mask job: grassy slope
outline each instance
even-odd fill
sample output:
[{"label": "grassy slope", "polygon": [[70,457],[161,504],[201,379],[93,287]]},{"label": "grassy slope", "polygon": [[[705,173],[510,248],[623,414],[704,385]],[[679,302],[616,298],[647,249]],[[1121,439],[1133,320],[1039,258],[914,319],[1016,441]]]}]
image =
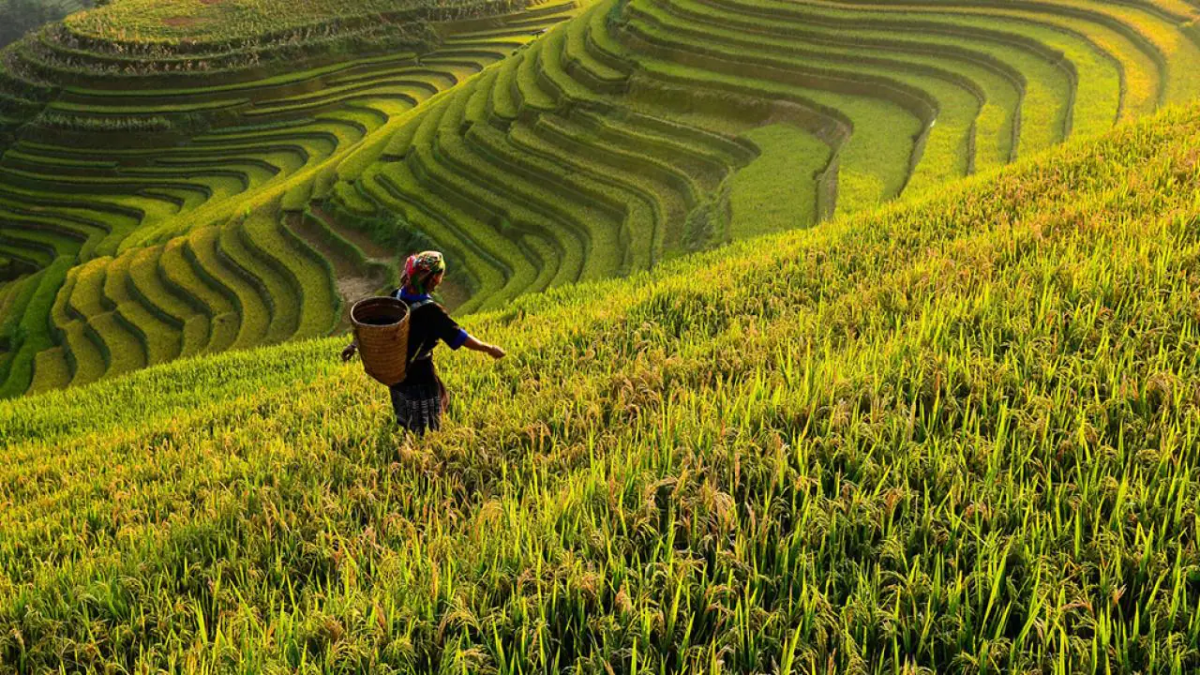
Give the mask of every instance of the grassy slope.
[{"label": "grassy slope", "polygon": [[[333,44],[331,31],[369,44],[377,37],[373,28],[393,25],[385,21],[349,22],[320,28],[310,25],[315,16],[374,16],[377,12],[412,5],[429,6],[412,0],[122,0],[96,11],[77,14],[66,23],[71,31],[50,31],[39,38],[44,44],[21,51],[23,66],[8,69],[17,76],[27,69],[50,80],[76,83],[49,104],[48,113],[65,125],[100,132],[103,128],[156,126],[183,121],[165,113],[221,108],[231,117],[212,116],[217,127],[201,143],[158,151],[127,149],[123,159],[154,164],[116,171],[101,152],[82,150],[78,155],[49,138],[20,144],[5,157],[10,177],[32,187],[14,196],[16,204],[47,203],[71,192],[79,207],[102,209],[107,201],[150,210],[135,234],[125,238],[133,219],[125,218],[117,233],[106,238],[98,251],[114,253],[165,240],[208,222],[237,218],[260,207],[274,210],[281,199],[290,207],[327,194],[335,176],[347,180],[363,175],[394,140],[411,135],[404,120],[416,120],[411,126],[434,116],[422,114],[428,106],[405,110],[435,88],[449,86],[450,70],[462,75],[473,71],[460,61],[477,60],[480,64],[511,51],[514,32],[529,32],[533,25],[526,20],[472,34],[472,30],[450,38],[440,56],[423,57],[426,67],[439,73],[410,73],[395,54],[353,60],[299,74],[249,68],[260,60],[280,59],[311,39],[313,49],[321,53]],[[929,9],[837,6],[797,8],[769,1],[712,3],[638,2],[625,9],[631,25],[656,44],[654,50],[630,37],[629,30],[598,30],[622,13],[611,2],[587,9],[601,20],[592,22],[593,34],[582,20],[549,32],[544,43],[518,52],[521,65],[514,87],[524,93],[512,100],[552,107],[555,90],[573,101],[609,100],[617,109],[598,116],[612,119],[634,98],[645,98],[639,104],[668,117],[673,114],[656,105],[653,87],[639,96],[604,96],[586,86],[597,73],[605,86],[599,88],[616,93],[627,66],[635,71],[634,82],[652,82],[647,72],[678,83],[684,77],[695,105],[709,97],[698,90],[738,88],[770,99],[810,100],[840,108],[858,132],[841,148],[836,203],[838,213],[867,208],[907,187],[908,196],[945,177],[967,171],[968,131],[978,105],[975,95],[988,98],[974,141],[982,147],[980,166],[1007,158],[1014,142],[1024,150],[1038,138],[1049,143],[1062,131],[1071,100],[1075,132],[1095,129],[1115,117],[1122,82],[1135,94],[1138,69],[1117,59],[1100,40],[1093,47],[1082,32],[1076,36],[1012,18],[997,22],[973,10],[953,15],[947,24],[925,25],[913,33],[913,18],[947,20]],[[566,230],[583,229],[612,235],[617,218],[599,218],[574,202],[597,194],[607,204],[618,190],[633,190],[615,201],[629,203],[646,197],[639,190],[658,186],[662,167],[644,161],[632,164],[630,149],[654,157],[654,146],[624,148],[622,155],[602,155],[572,165],[572,172],[602,174],[567,179],[569,186],[587,195],[552,201],[551,215],[536,221],[550,233],[513,242],[495,234],[469,239],[487,228],[437,201],[436,180],[406,175],[390,161],[390,173],[380,176],[418,196],[434,215],[409,214],[412,218],[448,217],[454,226],[431,233],[429,225],[418,226],[452,251],[468,250],[479,303],[497,295],[502,284],[508,292],[539,288],[547,283],[573,279],[581,267],[590,273],[611,273],[617,266],[605,263],[596,253],[624,256],[640,265],[654,255],[672,256],[682,251],[671,245],[652,253],[642,243],[651,238],[629,235],[649,231],[647,211],[640,202],[622,225],[621,238],[634,242],[628,251],[614,253],[617,236],[594,237],[588,255]],[[817,197],[815,186],[789,189],[824,165],[828,150],[801,131],[788,134],[780,124],[749,132],[768,152],[723,185],[732,193],[731,222],[712,226],[733,238],[809,224]],[[496,166],[527,170],[523,175],[537,174],[565,159],[559,146],[571,145],[559,124],[519,122],[510,143],[498,132],[477,125],[468,135],[452,116],[439,126],[436,153],[416,153],[432,175],[453,182],[466,167],[479,173],[476,179],[501,176]],[[919,86],[929,103],[939,103],[938,123],[919,145],[921,162],[910,168],[920,117],[884,100],[896,95],[875,84],[851,87],[851,96],[840,85],[826,92],[801,74],[823,73],[854,78],[885,75],[895,86]],[[1077,97],[1067,90],[1072,85],[1065,70],[1017,44],[979,39],[969,28],[1015,33],[1060,51],[1079,73]],[[716,220],[712,206],[725,206],[704,195],[690,220],[681,216],[694,205],[677,193],[661,200],[669,223],[690,222],[687,232],[703,231]],[[528,202],[536,212],[545,201],[537,197],[537,187],[517,181],[482,203],[483,215],[511,210],[511,202]],[[1094,25],[1078,17],[1055,19],[1054,4],[1019,10],[1027,19],[1077,21],[1080,32]],[[1164,58],[1179,53],[1184,64],[1191,49],[1173,38],[1175,27],[1163,27]],[[41,387],[61,382],[64,368],[32,368]],[[1185,99],[1189,81],[1178,68],[1163,72],[1173,77],[1170,89]],[[540,259],[564,258],[544,252],[553,244],[570,251],[568,263],[555,268]],[[202,86],[222,78],[208,67],[239,71],[235,81],[217,87]],[[38,208],[38,217],[70,223],[68,212]],[[108,46],[85,40],[80,46],[66,34],[73,31],[114,42]],[[721,166],[688,167],[687,161],[675,173],[712,173],[726,170]],[[318,114],[319,122],[301,125],[286,122],[287,115]],[[118,196],[75,193],[83,183],[116,192]],[[0,87],[23,101],[20,78]],[[519,274],[509,278],[509,268],[542,270],[537,279]],[[235,109],[245,116],[229,135],[220,131],[226,123],[232,123]],[[677,224],[654,228],[672,245]],[[472,87],[460,87],[447,99],[464,103]],[[659,105],[667,103],[680,92],[659,88]],[[274,120],[269,131],[241,126],[256,121]],[[25,390],[26,381],[14,381],[6,389],[15,393]],[[1016,81],[1028,79],[1023,98],[1017,98]],[[257,34],[264,42],[255,40],[230,47],[224,41],[237,42]],[[385,78],[384,60],[390,57],[396,70]],[[524,3],[482,3],[492,10]],[[337,111],[319,110],[347,96]],[[418,142],[419,147],[429,150],[432,142],[427,134]],[[775,69],[761,70],[763,63],[793,72],[788,76]],[[803,18],[815,12],[835,23]],[[334,186],[343,195],[355,190],[348,184]],[[749,83],[744,76],[753,69],[760,82]],[[1151,26],[1129,13],[1129,24]],[[361,188],[384,191],[370,179]],[[559,100],[561,115],[576,116]],[[889,20],[901,31],[880,30]],[[178,100],[157,101],[150,91]],[[483,27],[459,24],[451,32]],[[13,371],[28,380],[30,367]],[[452,5],[485,9],[472,1]],[[226,47],[242,55],[226,60]],[[1142,95],[1124,97],[1131,109],[1143,110],[1129,101]],[[352,49],[360,57],[376,48]],[[294,147],[281,149],[270,146],[286,141]],[[278,322],[273,337],[286,337]],[[275,73],[255,83],[244,79]],[[803,119],[777,110],[783,119]],[[527,225],[520,218],[510,218],[518,227]],[[32,352],[22,358],[36,366]],[[496,68],[487,82],[513,81],[495,79]],[[302,155],[316,146],[306,162]],[[391,116],[382,128],[383,113]]]},{"label": "grassy slope", "polygon": [[[892,672],[910,665],[963,673],[991,670],[1183,672],[1200,666],[1200,558],[1195,537],[1200,439],[1200,201],[1200,107],[1175,111],[912,202],[790,234],[746,241],[639,276],[521,299],[504,313],[471,317],[469,328],[510,348],[511,358],[495,366],[467,354],[442,359],[457,403],[449,428],[413,448],[389,428],[385,393],[354,368],[329,365],[338,342],[325,340],[174,364],[96,386],[0,403],[0,429],[53,437],[47,446],[12,444],[0,476],[0,660],[28,673],[55,666],[156,665],[201,671],[279,667],[332,671],[530,671],[579,665],[589,673],[679,670]],[[220,381],[216,404],[203,391]]]},{"label": "grassy slope", "polygon": [[731,203],[730,236],[735,239],[811,226],[818,221],[817,196],[818,187],[813,184],[812,178],[828,166],[832,151],[826,145],[811,135],[788,125],[776,124],[755,129],[744,135],[759,147],[763,154],[732,176],[730,193]]}]

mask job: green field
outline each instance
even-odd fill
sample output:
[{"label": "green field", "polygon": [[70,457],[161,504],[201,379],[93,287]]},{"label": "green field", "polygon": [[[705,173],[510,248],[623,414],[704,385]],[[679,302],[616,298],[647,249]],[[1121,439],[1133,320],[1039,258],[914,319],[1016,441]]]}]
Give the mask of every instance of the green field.
[{"label": "green field", "polygon": [[[0,673],[777,673],[781,674],[1196,673],[1200,663],[1200,4],[1191,0],[941,0],[570,0],[430,3],[411,0],[118,0],[45,27],[0,50],[0,581]],[[429,247],[445,251],[451,269],[443,301],[471,332],[510,351],[498,364],[461,352],[438,357],[454,402],[443,430],[417,440],[395,430],[386,393],[355,365],[337,363],[351,303],[394,286],[403,256]]]},{"label": "green field", "polygon": [[[662,262],[745,238],[816,225],[897,199],[920,199],[963,177],[985,174],[1071,138],[1085,138],[1200,94],[1200,10],[1182,0],[939,3],[751,0],[625,0],[449,3],[240,0],[118,0],[30,35],[0,52],[0,375],[0,396],[64,388],[181,357],[323,335],[342,328],[347,305],[393,282],[396,259],[417,247],[438,247],[450,257],[458,314],[501,309],[523,294],[652,269]],[[105,282],[83,292],[70,267],[87,268]]]},{"label": "green field", "polygon": [[[20,672],[368,672],[1190,673],[1200,667],[1200,556],[1196,544],[1200,434],[1200,202],[1200,107],[1193,104],[947,187],[935,196],[901,202],[802,230],[748,239],[629,276],[531,295],[465,319],[468,329],[510,348],[498,365],[459,353],[443,360],[455,403],[447,428],[414,446],[390,426],[386,393],[355,366],[335,363],[341,339],[320,339],[169,363],[109,381],[0,403],[0,505],[0,670]],[[95,275],[115,263],[96,263],[66,276],[78,312],[106,287]],[[271,219],[255,216],[238,225],[247,251],[267,250]],[[224,230],[188,242],[220,242]]]}]

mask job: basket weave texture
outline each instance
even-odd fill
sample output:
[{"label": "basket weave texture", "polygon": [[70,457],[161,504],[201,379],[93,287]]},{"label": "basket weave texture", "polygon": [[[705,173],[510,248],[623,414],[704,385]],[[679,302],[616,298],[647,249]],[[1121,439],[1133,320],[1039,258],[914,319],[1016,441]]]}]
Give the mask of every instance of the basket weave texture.
[{"label": "basket weave texture", "polygon": [[400,300],[389,297],[373,297],[359,301],[353,306],[350,314],[354,332],[364,369],[369,376],[387,386],[398,384],[405,379],[407,362],[407,349],[410,313],[406,304]]}]

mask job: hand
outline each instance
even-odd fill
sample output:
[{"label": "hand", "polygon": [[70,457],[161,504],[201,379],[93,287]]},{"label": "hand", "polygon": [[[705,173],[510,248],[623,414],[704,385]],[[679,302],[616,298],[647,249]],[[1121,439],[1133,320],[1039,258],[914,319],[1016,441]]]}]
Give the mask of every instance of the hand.
[{"label": "hand", "polygon": [[502,348],[495,345],[491,345],[488,350],[489,355],[491,355],[494,359],[498,360],[504,358],[506,355],[506,351]]},{"label": "hand", "polygon": [[342,350],[340,357],[343,363],[347,362],[353,358],[357,352],[357,345],[354,343],[352,343]]}]

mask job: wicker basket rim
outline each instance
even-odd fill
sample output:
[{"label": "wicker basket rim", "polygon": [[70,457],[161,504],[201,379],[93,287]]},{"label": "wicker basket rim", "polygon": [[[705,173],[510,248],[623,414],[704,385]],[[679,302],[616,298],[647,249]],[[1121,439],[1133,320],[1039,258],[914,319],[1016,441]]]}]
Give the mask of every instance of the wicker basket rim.
[{"label": "wicker basket rim", "polygon": [[[402,301],[392,297],[386,296],[374,296],[357,301],[352,307],[350,313],[350,321],[356,326],[360,326],[370,328],[381,328],[398,325],[403,322],[408,315],[409,311],[407,304]],[[358,314],[360,307],[364,308],[372,304],[379,305],[389,305],[400,309],[402,313],[399,319],[393,323],[385,324],[368,324],[359,321]]]}]

